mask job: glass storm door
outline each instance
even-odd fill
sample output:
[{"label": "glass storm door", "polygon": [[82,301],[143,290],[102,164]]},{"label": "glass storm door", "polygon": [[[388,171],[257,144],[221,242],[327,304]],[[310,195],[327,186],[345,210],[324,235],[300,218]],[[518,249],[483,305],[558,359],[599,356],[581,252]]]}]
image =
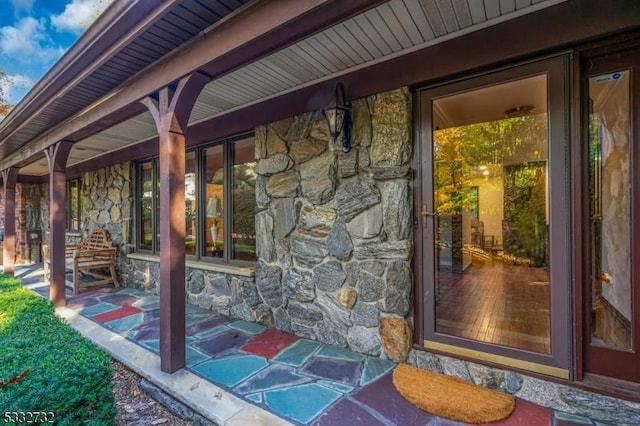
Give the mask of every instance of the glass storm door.
[{"label": "glass storm door", "polygon": [[608,376],[640,383],[640,339],[638,335],[640,320],[637,309],[640,303],[640,195],[640,154],[638,114],[640,110],[640,55],[637,51],[590,62],[585,84],[588,96],[588,150],[589,194],[589,253],[591,268],[586,292],[585,372]]},{"label": "glass storm door", "polygon": [[426,346],[568,378],[570,322],[567,309],[569,288],[566,202],[564,93],[563,86],[564,59],[557,58],[423,91],[420,96],[421,122],[422,191],[421,195],[423,288],[425,294],[424,331]]}]

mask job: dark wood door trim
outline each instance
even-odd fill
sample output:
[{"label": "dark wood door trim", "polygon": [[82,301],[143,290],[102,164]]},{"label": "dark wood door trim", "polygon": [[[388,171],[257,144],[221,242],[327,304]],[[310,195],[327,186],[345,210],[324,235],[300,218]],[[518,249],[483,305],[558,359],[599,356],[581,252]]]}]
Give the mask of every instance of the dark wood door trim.
[{"label": "dark wood door trim", "polygon": [[640,44],[637,40],[627,44],[601,48],[597,52],[600,56],[595,57],[587,51],[583,54],[580,62],[581,118],[580,126],[582,134],[579,153],[580,163],[576,167],[581,168],[581,173],[576,173],[584,184],[577,192],[582,196],[578,203],[583,206],[576,221],[579,226],[575,234],[580,237],[575,243],[580,247],[582,256],[577,256],[578,261],[576,265],[581,267],[582,271],[575,279],[578,284],[577,293],[580,297],[581,306],[577,317],[579,325],[576,357],[578,380],[594,374],[640,383],[640,316],[637,311],[640,306],[640,220],[631,220],[631,255],[632,341],[630,350],[618,350],[590,344],[592,303],[591,296],[591,265],[593,260],[590,253],[589,189],[588,124],[589,113],[588,100],[588,79],[592,76],[624,69],[631,71],[630,137],[631,151],[630,155],[631,191],[631,218],[637,218],[640,212],[640,121],[637,116],[640,111]]},{"label": "dark wood door trim", "polygon": [[[433,340],[435,344],[450,347],[457,346],[494,355],[504,361],[509,358],[540,365],[545,365],[569,371],[571,364],[572,329],[571,325],[572,311],[570,280],[571,271],[568,203],[569,177],[564,165],[568,163],[569,132],[568,127],[568,84],[569,57],[564,55],[505,69],[444,85],[418,91],[416,98],[416,185],[414,201],[416,250],[414,256],[414,269],[416,273],[416,305],[420,305],[416,311],[420,316],[416,318],[416,343],[421,344],[426,340]],[[433,298],[432,279],[433,245],[427,242],[429,236],[433,237],[433,228],[420,217],[419,213],[426,205],[426,210],[433,211],[432,199],[430,191],[433,179],[430,173],[431,145],[431,120],[430,99],[436,97],[537,74],[551,75],[548,82],[550,121],[550,160],[555,164],[550,167],[550,180],[558,183],[551,196],[552,229],[550,239],[551,257],[556,260],[552,280],[563,289],[552,296],[552,356],[445,335],[435,334],[430,319],[434,314],[431,305]]]}]

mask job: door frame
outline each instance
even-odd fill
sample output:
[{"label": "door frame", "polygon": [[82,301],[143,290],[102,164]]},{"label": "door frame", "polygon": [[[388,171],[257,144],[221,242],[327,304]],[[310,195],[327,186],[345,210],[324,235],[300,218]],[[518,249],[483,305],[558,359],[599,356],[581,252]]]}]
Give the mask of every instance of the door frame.
[{"label": "door frame", "polygon": [[[414,337],[420,346],[434,351],[493,363],[568,379],[572,377],[573,341],[573,325],[571,239],[570,225],[571,219],[571,178],[569,165],[570,121],[569,72],[571,68],[571,57],[567,54],[560,55],[496,70],[417,90],[415,98],[415,132],[416,138],[414,188],[414,209],[415,248],[414,267],[417,293],[414,299],[416,316]],[[421,217],[422,206],[433,207],[433,176],[427,171],[431,170],[432,154],[431,99],[541,74],[547,74],[547,96],[549,120],[549,180],[556,183],[550,186],[550,226],[549,239],[550,259],[557,259],[551,270],[551,282],[557,283],[551,290],[551,339],[552,351],[550,355],[542,354],[451,336],[435,333],[434,317],[434,232],[433,221],[427,216]]]},{"label": "door frame", "polygon": [[578,100],[581,107],[579,117],[581,137],[577,152],[579,156],[579,180],[585,183],[576,190],[582,204],[576,223],[581,227],[577,233],[583,241],[577,241],[582,261],[576,264],[583,272],[576,276],[578,298],[581,305],[577,313],[578,338],[577,353],[577,376],[580,381],[586,376],[592,376],[617,379],[640,383],[640,296],[640,221],[631,220],[631,247],[632,346],[630,350],[615,349],[590,344],[591,328],[591,292],[592,282],[591,271],[592,263],[590,246],[591,240],[589,210],[589,173],[588,140],[589,133],[588,80],[593,76],[622,69],[631,71],[630,82],[631,97],[630,110],[630,167],[632,190],[630,199],[631,205],[631,218],[637,217],[640,211],[640,121],[637,117],[640,110],[640,45],[632,43],[628,46],[610,46],[604,52],[600,49],[593,53],[584,54],[579,63],[577,77],[580,93]]}]

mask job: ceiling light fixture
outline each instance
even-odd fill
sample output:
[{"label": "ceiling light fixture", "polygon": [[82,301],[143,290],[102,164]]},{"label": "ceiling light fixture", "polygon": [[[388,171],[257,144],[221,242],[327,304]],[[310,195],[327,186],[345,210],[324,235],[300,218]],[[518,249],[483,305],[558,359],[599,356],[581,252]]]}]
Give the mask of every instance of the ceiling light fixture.
[{"label": "ceiling light fixture", "polygon": [[514,107],[503,112],[509,118],[514,118],[519,117],[526,116],[531,114],[535,108],[534,106],[530,105],[524,105],[520,106]]}]

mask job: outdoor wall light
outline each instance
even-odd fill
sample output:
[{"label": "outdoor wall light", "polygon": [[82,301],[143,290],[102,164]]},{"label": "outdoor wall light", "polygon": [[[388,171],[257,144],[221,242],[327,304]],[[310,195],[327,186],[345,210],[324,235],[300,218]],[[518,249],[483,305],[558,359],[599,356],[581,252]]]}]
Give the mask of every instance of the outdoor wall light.
[{"label": "outdoor wall light", "polygon": [[350,151],[351,116],[351,103],[346,100],[345,91],[344,87],[342,83],[337,83],[334,92],[334,98],[331,104],[321,110],[326,119],[333,142],[336,143],[341,131],[343,135],[342,142],[342,150],[346,153]]}]

